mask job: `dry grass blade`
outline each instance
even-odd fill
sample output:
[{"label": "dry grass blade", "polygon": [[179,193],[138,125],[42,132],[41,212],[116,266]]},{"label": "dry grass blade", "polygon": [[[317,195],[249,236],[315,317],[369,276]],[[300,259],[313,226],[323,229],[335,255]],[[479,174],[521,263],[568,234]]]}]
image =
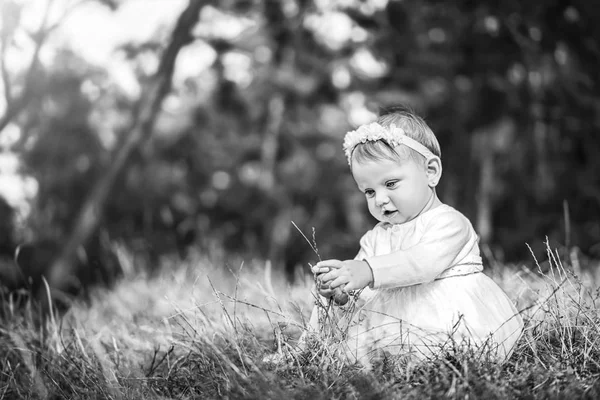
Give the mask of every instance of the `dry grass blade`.
[{"label": "dry grass blade", "polygon": [[[221,298],[219,293],[214,286],[209,277],[208,280],[213,291],[213,293],[216,297],[219,303],[224,314],[226,315],[227,319],[230,323],[235,335],[237,340],[238,333],[235,322],[236,315],[234,313],[233,319],[231,316],[225,306]],[[240,360],[244,369],[245,374],[247,374],[246,366],[242,352],[239,345],[239,341],[235,340],[234,342],[237,353]],[[234,310],[236,310],[235,306],[237,303],[237,301],[234,301]]]},{"label": "dry grass blade", "polygon": [[49,392],[45,385],[42,377],[35,364],[35,359],[33,350],[31,350],[21,336],[17,333],[13,331],[7,331],[6,333],[14,345],[13,349],[17,351],[22,361],[29,371],[30,372],[31,386],[36,396],[42,399],[48,398]]},{"label": "dry grass blade", "polygon": [[313,227],[313,241],[311,242],[297,225],[293,221],[291,222],[298,232],[299,232],[309,245],[313,251],[317,256],[319,260],[320,261],[321,261],[321,257],[318,250],[316,243],[315,229]]},{"label": "dry grass blade", "polygon": [[100,371],[106,383],[106,388],[113,398],[118,400],[123,398],[120,385],[116,375],[116,371],[112,368],[110,359],[100,340],[92,340],[90,344],[98,362]]}]

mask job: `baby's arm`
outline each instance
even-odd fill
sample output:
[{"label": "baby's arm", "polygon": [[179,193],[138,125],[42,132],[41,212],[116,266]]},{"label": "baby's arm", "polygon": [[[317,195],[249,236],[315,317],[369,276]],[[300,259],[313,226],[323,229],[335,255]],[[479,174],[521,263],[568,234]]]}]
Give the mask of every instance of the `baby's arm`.
[{"label": "baby's arm", "polygon": [[460,254],[470,242],[477,246],[476,236],[468,220],[459,213],[444,213],[429,221],[425,228],[425,232],[421,240],[411,248],[394,252],[386,255],[368,257],[367,261],[373,270],[373,288],[388,288],[408,286],[432,281],[455,262]]},{"label": "baby's arm", "polygon": [[337,260],[325,260],[316,264],[312,270],[322,274],[318,278],[332,289],[335,289],[343,285],[343,289],[345,292],[364,288],[372,284],[373,280],[373,273],[368,263],[363,260],[347,260],[343,261]]}]

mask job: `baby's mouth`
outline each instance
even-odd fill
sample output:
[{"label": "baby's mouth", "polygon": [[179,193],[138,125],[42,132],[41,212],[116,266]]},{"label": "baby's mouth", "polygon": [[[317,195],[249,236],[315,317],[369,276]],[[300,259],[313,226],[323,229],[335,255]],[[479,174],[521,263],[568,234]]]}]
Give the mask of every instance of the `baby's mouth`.
[{"label": "baby's mouth", "polygon": [[396,212],[397,214],[397,210],[384,210],[383,212],[383,216],[388,218],[394,215],[395,215]]}]

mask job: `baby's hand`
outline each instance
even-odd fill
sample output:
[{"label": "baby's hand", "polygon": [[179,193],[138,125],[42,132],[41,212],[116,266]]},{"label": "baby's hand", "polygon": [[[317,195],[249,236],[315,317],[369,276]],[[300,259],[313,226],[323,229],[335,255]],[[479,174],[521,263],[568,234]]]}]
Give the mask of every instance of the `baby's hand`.
[{"label": "baby's hand", "polygon": [[318,263],[313,267],[313,272],[317,274],[324,273],[320,277],[321,281],[327,283],[330,289],[342,288],[344,292],[361,289],[370,285],[373,281],[373,274],[371,269],[366,261],[358,260],[348,260],[344,261],[336,260],[326,260]]},{"label": "baby's hand", "polygon": [[329,271],[329,268],[323,268],[315,269],[313,266],[313,271],[316,276],[316,280],[317,292],[322,296],[328,298],[333,298],[334,302],[339,305],[344,305],[348,302],[349,298],[348,294],[342,291],[342,288],[338,287],[334,289],[330,288],[329,283],[322,280],[322,276]]}]

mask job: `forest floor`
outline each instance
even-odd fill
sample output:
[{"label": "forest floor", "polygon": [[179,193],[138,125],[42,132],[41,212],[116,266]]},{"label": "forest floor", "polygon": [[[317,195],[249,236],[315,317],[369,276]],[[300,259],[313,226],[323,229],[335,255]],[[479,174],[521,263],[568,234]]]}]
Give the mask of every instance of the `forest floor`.
[{"label": "forest floor", "polygon": [[309,399],[466,398],[472,399],[543,398],[600,398],[600,280],[599,265],[572,265],[574,260],[559,260],[555,252],[548,248],[547,260],[536,260],[532,268],[516,265],[491,267],[486,271],[509,295],[525,319],[525,331],[510,359],[500,365],[472,353],[456,353],[453,358],[441,357],[419,364],[401,364],[385,359],[368,370],[336,356],[338,343],[327,338],[317,341],[304,351],[295,351],[297,339],[304,330],[314,301],[311,296],[312,277],[308,276],[291,286],[264,264],[256,261],[217,263],[192,255],[184,262],[166,262],[161,272],[152,278],[131,272],[111,291],[96,291],[88,303],[75,304],[64,316],[53,315],[40,327],[30,307],[19,309],[6,300],[2,305],[0,321],[0,399],[206,399],[219,398],[242,399]]}]

